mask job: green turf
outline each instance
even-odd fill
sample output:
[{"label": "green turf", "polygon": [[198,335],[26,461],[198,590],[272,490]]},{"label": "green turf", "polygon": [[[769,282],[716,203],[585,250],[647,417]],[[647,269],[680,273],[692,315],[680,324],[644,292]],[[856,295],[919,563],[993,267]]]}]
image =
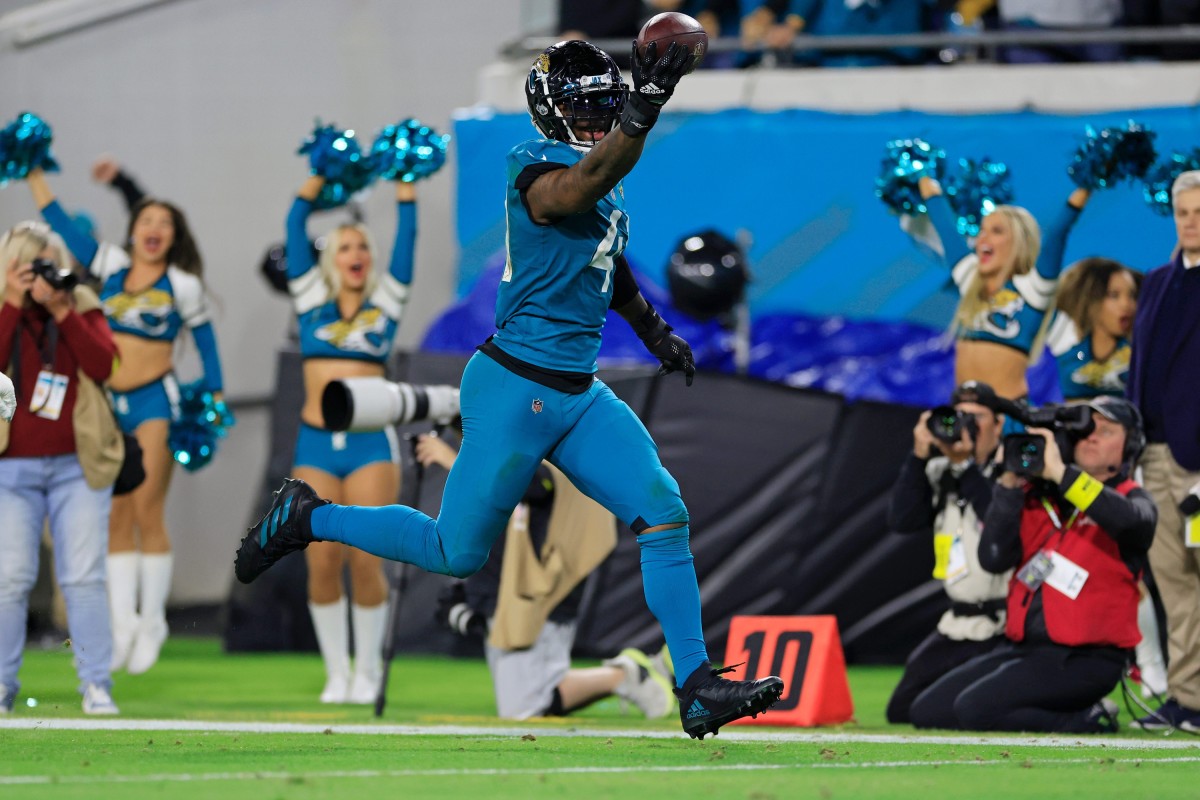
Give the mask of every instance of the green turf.
[{"label": "green turf", "polygon": [[[567,720],[502,723],[494,719],[487,669],[480,661],[422,657],[396,660],[384,724],[501,725],[524,734],[386,735],[140,731],[21,730],[0,725],[0,798],[219,797],[223,800],[326,797],[362,793],[363,799],[402,791],[406,797],[539,798],[593,797],[798,798],[1053,797],[1194,798],[1200,767],[1200,740],[1173,739],[1197,746],[1184,750],[1151,749],[1159,738],[1143,734],[1147,748],[1107,747],[1105,737],[1083,737],[1084,747],[1047,748],[1019,744],[931,742],[735,741],[719,737],[697,742],[684,737],[637,739],[639,732],[678,732],[678,720],[647,721],[623,711],[615,701],[604,701]],[[337,725],[375,723],[369,707],[323,706],[315,700],[324,678],[316,655],[224,655],[214,640],[170,639],[160,664],[144,676],[118,675],[114,693],[124,719],[296,722]],[[22,673],[24,686],[12,719],[81,717],[69,650],[28,651]],[[855,668],[850,671],[857,721],[825,732],[915,735],[911,729],[885,724],[882,709],[899,673],[896,668]],[[553,735],[571,730],[627,731],[629,736],[573,737]]]}]

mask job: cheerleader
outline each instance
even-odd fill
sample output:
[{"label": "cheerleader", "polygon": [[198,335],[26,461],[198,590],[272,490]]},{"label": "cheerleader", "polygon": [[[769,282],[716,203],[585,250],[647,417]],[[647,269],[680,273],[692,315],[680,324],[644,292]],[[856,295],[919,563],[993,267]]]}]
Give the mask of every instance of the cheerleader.
[{"label": "cheerleader", "polygon": [[113,499],[109,536],[108,579],[113,632],[113,669],[125,668],[132,674],[144,673],[155,664],[168,633],[165,610],[171,582],[173,558],[165,520],[165,504],[174,462],[168,443],[169,426],[178,413],[179,388],[173,372],[174,345],[184,329],[190,331],[203,366],[203,386],[219,398],[223,390],[222,371],[202,277],[202,260],[183,212],[172,203],[144,197],[132,211],[124,247],[96,241],[76,227],[56,199],[40,168],[26,177],[35,202],[50,226],[65,240],[73,256],[101,282],[100,297],[120,355],[110,383],[114,408],[122,430],[135,436],[143,452],[146,479],[135,491]]},{"label": "cheerleader", "polygon": [[[312,175],[301,186],[287,219],[286,245],[289,288],[299,323],[305,394],[292,474],[310,484],[321,496],[347,505],[383,506],[397,501],[400,483],[399,452],[394,428],[350,433],[327,430],[321,410],[321,396],[328,382],[338,379],[383,376],[412,281],[416,220],[415,190],[412,183],[396,182],[398,222],[388,270],[376,270],[376,249],[368,230],[361,224],[342,224],[330,232],[316,262],[305,225],[326,179]],[[324,703],[373,703],[382,677],[381,645],[386,619],[387,587],[379,557],[342,544],[321,541],[307,549],[309,606],[328,678],[319,699]],[[343,570],[348,564],[353,604],[349,609],[342,583]],[[355,646],[354,671],[350,670],[348,616],[352,619]]]},{"label": "cheerleader", "polygon": [[1001,205],[983,219],[972,251],[957,231],[954,212],[937,181],[923,176],[919,183],[920,195],[926,200],[930,218],[942,242],[945,260],[962,295],[953,321],[957,339],[955,359],[955,385],[974,380],[990,384],[999,396],[1016,400],[1028,396],[1026,369],[1039,355],[1044,339],[1048,311],[1052,308],[1068,234],[1090,195],[1089,189],[1075,189],[1047,227],[1044,238],[1036,220],[1024,207]]},{"label": "cheerleader", "polygon": [[1131,355],[1130,336],[1137,307],[1137,297],[1141,276],[1126,266],[1110,259],[1093,257],[1082,260],[1064,274],[1056,301],[1057,311],[1048,336],[1048,342],[1057,363],[1060,387],[1065,401],[1085,400],[1103,394],[1124,396]]}]

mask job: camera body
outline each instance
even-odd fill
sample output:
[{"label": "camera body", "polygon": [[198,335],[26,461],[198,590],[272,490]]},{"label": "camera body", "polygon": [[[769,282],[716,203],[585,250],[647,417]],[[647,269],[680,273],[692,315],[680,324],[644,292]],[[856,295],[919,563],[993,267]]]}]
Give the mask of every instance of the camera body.
[{"label": "camera body", "polygon": [[321,404],[325,427],[335,431],[365,431],[426,420],[447,424],[460,413],[458,387],[447,385],[423,385],[388,381],[384,378],[362,377],[330,381],[323,391]]},{"label": "camera body", "polygon": [[945,405],[931,409],[930,415],[927,421],[927,427],[934,438],[946,444],[953,444],[960,441],[965,430],[970,441],[974,442],[978,435],[978,424],[974,414],[960,410],[951,405]]},{"label": "camera body", "polygon": [[34,275],[41,278],[56,290],[65,291],[71,291],[78,285],[79,279],[75,272],[68,267],[61,268],[48,259],[38,258],[32,261],[31,265]]},{"label": "camera body", "polygon": [[[1009,401],[1001,401],[1009,406],[1002,410],[1027,427],[1048,429],[1052,432],[1065,462],[1073,461],[1073,446],[1091,434],[1095,427],[1091,408],[1083,404],[1053,404],[1035,408],[1025,406]],[[1024,477],[1035,476],[1044,470],[1045,440],[1040,434],[1020,433],[1010,433],[1003,438],[1005,470]]]}]

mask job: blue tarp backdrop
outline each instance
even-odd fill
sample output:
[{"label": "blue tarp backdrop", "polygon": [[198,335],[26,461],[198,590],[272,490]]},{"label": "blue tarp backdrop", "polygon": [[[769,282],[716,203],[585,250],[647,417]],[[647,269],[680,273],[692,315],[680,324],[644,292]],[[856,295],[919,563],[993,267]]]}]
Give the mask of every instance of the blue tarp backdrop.
[{"label": "blue tarp backdrop", "polygon": [[[898,350],[907,347],[929,373],[910,377],[920,384],[915,394],[873,386],[862,392],[839,387],[845,380],[794,378],[812,358],[803,353],[775,352],[769,365],[756,356],[752,374],[857,396],[924,404],[926,396],[945,398],[951,378],[930,351],[931,337],[947,326],[958,298],[939,259],[916,246],[873,192],[887,140],[920,137],[944,149],[949,160],[986,157],[1009,165],[1016,202],[1043,219],[1074,189],[1065,170],[1087,127],[1120,126],[1133,119],[1155,132],[1159,154],[1189,150],[1200,141],[1200,117],[1193,107],[1064,115],[1030,112],[958,116],[917,113],[841,114],[799,110],[761,112],[737,109],[710,113],[666,113],[651,133],[642,160],[624,182],[631,223],[628,256],[647,278],[665,287],[665,260],[683,235],[710,226],[731,234],[744,229],[753,238],[749,253],[754,279],[748,294],[757,345],[764,340],[764,325],[776,332],[805,328],[799,342],[806,347],[818,342],[821,330],[875,323],[853,335],[868,359],[856,352],[856,370],[877,368],[870,358],[892,364],[893,384],[901,378]],[[457,227],[461,250],[458,291],[464,298],[504,245],[504,156],[513,145],[536,134],[526,113],[495,114],[473,110],[456,121],[454,150],[458,160]],[[1105,255],[1144,271],[1167,261],[1174,243],[1173,221],[1153,213],[1144,201],[1140,182],[1097,192],[1080,219],[1067,246],[1067,263],[1089,255]],[[888,344],[896,356],[878,352]]]}]

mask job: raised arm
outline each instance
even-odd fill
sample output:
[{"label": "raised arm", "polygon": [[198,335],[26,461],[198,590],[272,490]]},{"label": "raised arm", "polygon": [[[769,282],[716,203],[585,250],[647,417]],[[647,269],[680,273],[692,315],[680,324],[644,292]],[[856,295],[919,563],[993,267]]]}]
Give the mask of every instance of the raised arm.
[{"label": "raised arm", "polygon": [[417,220],[416,195],[414,183],[398,181],[396,187],[397,212],[398,216],[396,234],[389,266],[389,274],[397,281],[405,285],[410,284],[413,276],[414,258]]},{"label": "raised arm", "polygon": [[314,266],[312,250],[306,227],[308,218],[314,208],[314,203],[324,184],[324,178],[317,176],[310,176],[305,180],[292,204],[286,222],[286,244],[287,276],[291,281],[305,274]]},{"label": "raised arm", "polygon": [[1090,197],[1090,190],[1078,188],[1071,193],[1068,199],[1044,229],[1042,247],[1036,263],[1036,270],[1044,279],[1057,280],[1064,266],[1063,259],[1068,236],[1080,213]]},{"label": "raised arm", "polygon": [[918,184],[919,191],[927,206],[929,219],[937,232],[942,244],[944,264],[951,269],[971,252],[964,238],[958,231],[954,213],[938,182],[930,177],[921,177]]},{"label": "raised arm", "polygon": [[57,201],[41,168],[31,170],[27,176],[26,181],[31,191],[34,201],[46,222],[63,239],[74,258],[86,267],[92,265],[99,247],[97,241],[81,231]]},{"label": "raised arm", "polygon": [[101,156],[92,166],[92,176],[95,181],[109,186],[121,194],[127,209],[131,213],[146,194],[133,177],[124,171],[118,161],[110,156]]}]

